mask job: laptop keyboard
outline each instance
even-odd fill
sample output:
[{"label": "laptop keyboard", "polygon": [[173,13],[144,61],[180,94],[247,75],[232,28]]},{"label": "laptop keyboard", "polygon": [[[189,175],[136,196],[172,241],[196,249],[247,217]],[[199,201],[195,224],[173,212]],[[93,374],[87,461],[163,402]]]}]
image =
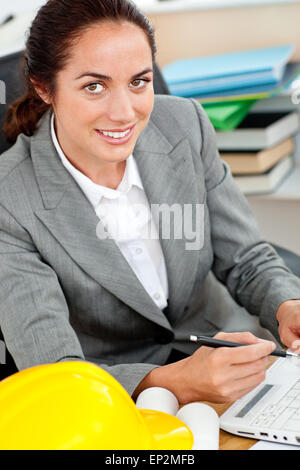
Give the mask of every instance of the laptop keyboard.
[{"label": "laptop keyboard", "polygon": [[300,431],[300,378],[287,392],[287,393],[276,402],[267,406],[254,417],[251,422],[252,425],[264,427],[271,427],[275,429],[280,429],[290,431]]}]

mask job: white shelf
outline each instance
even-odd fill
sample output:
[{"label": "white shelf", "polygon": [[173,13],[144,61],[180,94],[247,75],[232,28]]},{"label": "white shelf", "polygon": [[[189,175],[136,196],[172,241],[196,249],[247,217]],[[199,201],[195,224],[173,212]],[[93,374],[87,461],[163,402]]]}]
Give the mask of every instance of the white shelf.
[{"label": "white shelf", "polygon": [[9,15],[14,15],[18,16],[23,14],[28,13],[33,10],[36,10],[44,4],[46,3],[46,0],[10,0],[7,2],[1,0],[0,19],[1,24]]},{"label": "white shelf", "polygon": [[[175,11],[197,10],[204,9],[228,8],[246,6],[251,6],[272,5],[279,4],[298,3],[300,0],[167,0],[163,1],[153,0],[133,0],[145,13],[167,13]],[[4,20],[9,14],[21,14],[35,8],[42,6],[47,0],[11,0],[8,2],[1,1],[0,22]]]},{"label": "white shelf", "polygon": [[245,7],[254,6],[288,4],[299,3],[299,0],[166,0],[162,1],[154,0],[135,0],[135,3],[146,13],[151,13],[155,14],[160,13],[167,13],[184,11],[195,10],[203,10],[223,8]]},{"label": "white shelf", "polygon": [[0,57],[16,52],[23,50],[25,46],[27,32],[38,10],[31,10],[31,11],[23,13],[16,17],[14,19],[0,27]]}]

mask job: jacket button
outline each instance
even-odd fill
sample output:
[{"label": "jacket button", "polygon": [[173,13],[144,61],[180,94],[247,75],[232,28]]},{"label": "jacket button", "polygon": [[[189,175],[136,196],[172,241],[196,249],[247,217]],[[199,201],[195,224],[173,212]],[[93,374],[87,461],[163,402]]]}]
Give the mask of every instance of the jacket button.
[{"label": "jacket button", "polygon": [[156,336],[155,339],[157,343],[162,345],[164,344],[168,344],[172,342],[174,338],[174,334],[171,332],[166,332],[168,331],[164,332],[163,332]]}]

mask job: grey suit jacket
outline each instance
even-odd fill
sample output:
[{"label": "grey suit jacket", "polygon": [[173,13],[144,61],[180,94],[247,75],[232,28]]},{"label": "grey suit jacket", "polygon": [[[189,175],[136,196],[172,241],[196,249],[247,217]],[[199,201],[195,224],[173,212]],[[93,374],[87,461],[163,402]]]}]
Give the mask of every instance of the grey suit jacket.
[{"label": "grey suit jacket", "polygon": [[261,237],[255,221],[244,198],[235,185],[229,169],[221,160],[216,149],[213,129],[200,105],[196,101],[166,96],[157,96],[149,124],[140,136],[133,151],[150,204],[204,205],[204,218],[202,222],[203,246],[198,250],[186,250],[187,238],[161,238],[161,246],[165,257],[169,284],[168,308],[163,313],[148,295],[112,239],[100,240],[95,233],[100,219],[74,180],[61,163],[50,138],[50,112],[44,115],[34,136],[30,138],[20,135],[15,145],[0,157],[0,325],[7,346],[19,369],[41,364],[69,360],[86,360],[98,364],[110,373],[131,393],[143,377],[155,366],[164,363],[173,347],[191,354],[196,346],[188,342],[189,334],[213,334],[223,326],[218,319],[241,315],[244,306],[250,314],[259,315],[263,326],[277,334],[275,314],[278,307],[285,299],[300,298],[300,280],[292,275],[274,251]]}]

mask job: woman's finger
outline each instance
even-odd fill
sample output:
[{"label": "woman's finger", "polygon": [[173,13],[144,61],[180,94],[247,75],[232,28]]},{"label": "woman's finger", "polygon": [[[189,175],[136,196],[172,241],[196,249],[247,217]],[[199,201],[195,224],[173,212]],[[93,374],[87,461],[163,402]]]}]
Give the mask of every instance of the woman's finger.
[{"label": "woman's finger", "polygon": [[233,365],[236,364],[241,364],[250,363],[258,360],[264,357],[268,357],[276,347],[275,343],[271,341],[261,341],[254,344],[250,344],[245,346],[233,347],[223,347],[218,349],[219,353],[223,358],[224,362],[228,362]]},{"label": "woman's finger", "polygon": [[239,343],[250,344],[255,344],[261,340],[258,338],[253,334],[249,332],[234,332],[230,333],[220,332],[214,336],[214,338],[222,340],[230,341]]}]

